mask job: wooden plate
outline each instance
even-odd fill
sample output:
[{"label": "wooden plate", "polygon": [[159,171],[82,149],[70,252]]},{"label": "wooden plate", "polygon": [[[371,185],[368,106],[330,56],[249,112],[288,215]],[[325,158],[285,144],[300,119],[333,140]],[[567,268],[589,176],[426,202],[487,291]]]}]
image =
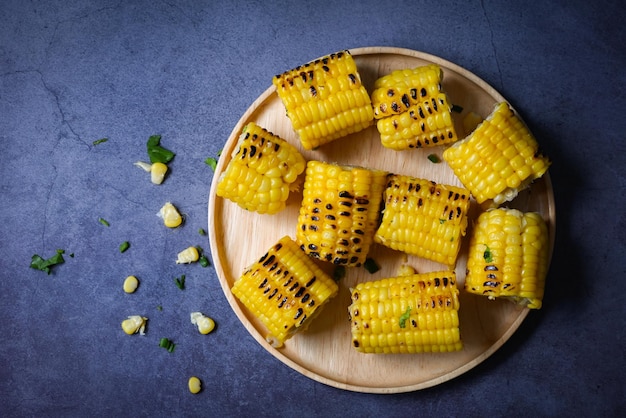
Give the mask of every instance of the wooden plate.
[{"label": "wooden plate", "polygon": [[[237,123],[223,149],[212,183],[209,201],[209,225],[212,256],[225,295],[235,313],[253,337],[270,353],[288,366],[308,377],[325,384],[347,390],[372,393],[396,393],[418,390],[445,382],[469,370],[490,356],[514,333],[528,314],[528,310],[506,301],[491,301],[461,291],[460,326],[464,349],[457,353],[401,355],[378,355],[357,353],[351,346],[350,325],[347,314],[350,297],[349,288],[358,282],[394,276],[399,266],[406,261],[420,272],[440,270],[446,268],[433,262],[404,255],[377,245],[372,246],[370,254],[383,267],[378,273],[370,274],[363,268],[348,269],[347,276],[341,281],[339,294],[327,305],[305,333],[299,333],[278,350],[264,340],[264,328],[231,293],[230,288],[246,267],[262,255],[285,234],[294,237],[301,193],[292,194],[285,210],[276,215],[261,215],[243,210],[233,203],[214,195],[218,178],[225,169],[243,126],[253,121],[296,145],[306,158],[384,169],[394,173],[411,175],[442,183],[461,186],[460,182],[445,163],[431,163],[427,157],[432,153],[442,156],[442,147],[398,152],[382,148],[375,127],[328,144],[315,151],[302,150],[273,85],[254,102]],[[464,136],[461,121],[466,112],[473,111],[484,117],[490,113],[494,104],[505,99],[494,89],[476,76],[460,67],[435,56],[406,49],[382,47],[351,49],[363,82],[370,93],[375,79],[396,69],[407,68],[433,63],[440,65],[444,71],[443,88],[448,94],[452,103],[463,107],[463,113],[454,115],[460,137]],[[549,224],[552,248],[554,241],[555,212],[554,197],[549,175],[547,174],[527,191],[520,194],[509,206],[523,210],[540,212]],[[463,287],[467,254],[466,238],[456,265],[459,289]],[[475,218],[479,210],[475,204],[470,211],[470,217]],[[326,271],[331,272],[333,267],[319,263]]]}]

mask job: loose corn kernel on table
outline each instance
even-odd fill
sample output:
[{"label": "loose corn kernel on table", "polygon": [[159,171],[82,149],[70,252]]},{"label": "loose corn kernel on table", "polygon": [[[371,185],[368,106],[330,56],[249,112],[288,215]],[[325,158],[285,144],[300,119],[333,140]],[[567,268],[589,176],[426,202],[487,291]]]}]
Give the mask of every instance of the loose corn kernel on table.
[{"label": "loose corn kernel on table", "polygon": [[[616,2],[552,2],[536,5],[441,1],[431,5],[401,0],[390,5],[368,0],[356,8],[341,2],[292,6],[275,2],[119,2],[114,0],[54,3],[7,0],[0,5],[0,130],[2,175],[0,317],[4,339],[0,349],[0,416],[287,416],[426,415],[473,416],[530,414],[544,416],[622,416],[624,409],[624,307],[619,303],[626,288],[621,277],[626,244],[624,119],[624,11]],[[295,192],[279,215],[241,216],[224,201],[215,201],[222,224],[208,224],[214,158],[218,171],[242,116],[270,126],[282,109],[267,92],[275,75],[323,55],[347,49],[354,52],[365,87],[371,90],[375,77],[398,67],[377,55],[387,49],[416,52],[445,61],[443,84],[451,103],[486,116],[483,84],[464,85],[460,69],[477,76],[517,110],[552,162],[545,180],[538,182],[514,204],[521,207],[554,189],[553,215],[554,248],[541,309],[521,313],[510,322],[510,306],[496,301],[496,310],[488,310],[459,288],[462,348],[446,360],[432,354],[378,355],[358,353],[352,348],[348,321],[349,284],[358,281],[350,269],[336,296],[305,332],[288,341],[280,352],[257,340],[258,326],[235,308],[223,285],[287,232],[292,233],[301,194]],[[443,149],[378,152],[369,129],[341,144],[337,139],[303,155],[393,169],[394,173],[428,177],[432,170],[431,152],[442,158]],[[359,267],[359,279],[379,278],[400,266],[394,251],[373,243],[383,270],[371,276]],[[160,135],[160,146],[176,155],[153,173],[147,142]],[[167,224],[158,214],[169,201],[183,220]],[[177,263],[178,255],[193,247],[198,261]],[[286,123],[275,129],[291,141],[297,137]],[[233,222],[246,230],[241,236],[227,233]],[[451,169],[437,178],[458,185]],[[28,267],[36,254],[42,271]],[[470,241],[463,239],[460,252],[466,255]],[[312,341],[324,344],[318,351],[310,350]],[[464,354],[481,361],[459,362]]]}]

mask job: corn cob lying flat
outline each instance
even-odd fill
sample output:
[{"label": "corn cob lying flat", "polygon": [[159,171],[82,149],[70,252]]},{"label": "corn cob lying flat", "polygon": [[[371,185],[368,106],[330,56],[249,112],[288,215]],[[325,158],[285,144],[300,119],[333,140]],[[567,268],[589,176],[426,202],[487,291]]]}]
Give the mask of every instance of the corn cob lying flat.
[{"label": "corn cob lying flat", "polygon": [[529,308],[536,309],[541,308],[548,265],[549,249],[547,225],[540,214],[532,212],[524,213],[515,209],[498,208],[481,213],[471,235],[465,288],[468,292],[494,298],[509,298]]},{"label": "corn cob lying flat", "polygon": [[348,266],[361,266],[365,261],[377,226],[384,187],[386,183],[387,172],[357,167],[342,166],[313,160],[308,162],[304,183],[303,198],[298,218],[296,237],[296,241],[307,254],[313,257],[336,264]]},{"label": "corn cob lying flat", "polygon": [[280,346],[297,332],[305,330],[310,322],[320,311],[325,303],[337,294],[338,285],[306,255],[288,235],[281,239],[261,258],[246,269],[242,275],[233,285],[232,292],[246,307],[253,315],[262,321],[268,331],[266,338],[273,346]]},{"label": "corn cob lying flat", "polygon": [[441,82],[444,74],[438,65],[433,64],[411,69],[397,70],[376,80],[372,96],[372,104],[382,145],[388,148],[397,150],[444,145],[454,142],[458,139],[451,114],[451,108],[447,96],[441,89]]},{"label": "corn cob lying flat", "polygon": [[260,213],[275,214],[284,208],[291,189],[299,176],[305,169],[306,161],[296,148],[284,140],[250,121],[244,128],[226,169],[222,175],[218,184],[216,194],[237,203],[242,208]]},{"label": "corn cob lying flat", "polygon": [[287,114],[305,149],[313,149],[339,138],[365,129],[373,124],[373,112],[369,95],[362,83],[355,63],[349,51],[346,50],[328,55],[275,76],[272,81],[286,109]]},{"label": "corn cob lying flat", "polygon": [[548,169],[550,165],[549,159],[541,154],[537,141],[507,103],[503,102],[497,104],[491,114],[467,137],[444,151],[443,157],[463,184],[469,190],[480,204],[490,199],[497,205],[511,200],[534,180],[541,177]]},{"label": "corn cob lying flat", "polygon": [[460,248],[461,237],[465,235],[467,227],[467,215],[470,205],[470,194],[468,190],[450,185],[438,184],[434,182],[402,175],[391,175],[384,193],[384,209],[381,223],[377,230],[374,238],[376,242],[396,250],[428,259],[450,266],[454,265]]},{"label": "corn cob lying flat", "polygon": [[351,292],[352,303],[349,307],[349,315],[351,322],[352,344],[357,351],[365,353],[400,353],[445,352],[462,350],[458,315],[459,303],[455,272],[451,271],[442,271],[389,278],[376,281],[359,283]]}]

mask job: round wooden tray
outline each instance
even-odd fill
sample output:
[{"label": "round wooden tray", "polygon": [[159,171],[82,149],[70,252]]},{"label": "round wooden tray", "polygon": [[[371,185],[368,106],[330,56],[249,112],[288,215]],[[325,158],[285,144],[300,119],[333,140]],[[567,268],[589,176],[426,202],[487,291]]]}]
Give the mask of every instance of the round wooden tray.
[{"label": "round wooden tray", "polygon": [[[215,267],[225,295],[235,313],[252,336],[270,353],[288,366],[308,377],[325,384],[347,390],[372,393],[396,393],[418,390],[445,382],[471,369],[495,352],[517,329],[528,314],[528,310],[506,301],[493,301],[461,291],[459,316],[463,350],[455,353],[378,355],[357,353],[352,347],[347,309],[350,302],[350,287],[359,282],[395,276],[399,266],[406,262],[422,272],[446,269],[442,265],[396,252],[375,244],[369,253],[383,267],[378,273],[370,274],[363,268],[348,269],[346,277],[340,282],[340,291],[304,333],[297,334],[280,349],[273,348],[264,340],[265,329],[232,294],[230,288],[245,268],[261,256],[285,234],[294,237],[301,193],[292,194],[285,210],[276,215],[263,215],[243,210],[233,203],[215,196],[216,185],[220,175],[225,169],[243,126],[253,121],[297,146],[306,158],[383,169],[393,173],[410,175],[460,187],[460,182],[445,162],[431,163],[427,157],[432,153],[442,156],[442,147],[399,152],[383,148],[375,127],[325,145],[314,151],[304,151],[272,85],[247,110],[234,128],[223,149],[212,183],[208,207],[211,250]],[[459,137],[465,136],[461,121],[466,112],[473,111],[486,118],[496,102],[505,100],[497,91],[469,71],[435,56],[411,50],[385,47],[368,47],[351,50],[363,82],[370,93],[375,79],[396,69],[410,68],[431,63],[439,64],[444,71],[443,86],[452,103],[465,109],[454,116]],[[551,181],[548,173],[508,205],[523,210],[540,212],[548,223],[552,247],[554,243],[555,207]],[[456,266],[459,289],[464,283],[468,241],[466,236]],[[475,203],[470,210],[470,219],[477,217],[479,209]],[[333,267],[319,263],[326,271],[331,272]]]}]

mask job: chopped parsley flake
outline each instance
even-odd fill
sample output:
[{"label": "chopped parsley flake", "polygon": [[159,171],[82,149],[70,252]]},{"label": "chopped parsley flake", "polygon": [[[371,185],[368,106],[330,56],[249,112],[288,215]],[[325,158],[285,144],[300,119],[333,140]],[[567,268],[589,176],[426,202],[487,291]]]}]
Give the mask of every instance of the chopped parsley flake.
[{"label": "chopped parsley flake", "polygon": [[411,307],[409,306],[405,312],[400,316],[399,323],[400,328],[405,328],[406,326],[406,322],[409,318],[410,316]]},{"label": "chopped parsley flake", "polygon": [[48,275],[51,274],[51,268],[56,265],[64,263],[63,255],[65,251],[61,249],[58,249],[55,255],[47,259],[44,259],[40,256],[36,254],[32,256],[30,266],[31,268],[46,272]]}]

